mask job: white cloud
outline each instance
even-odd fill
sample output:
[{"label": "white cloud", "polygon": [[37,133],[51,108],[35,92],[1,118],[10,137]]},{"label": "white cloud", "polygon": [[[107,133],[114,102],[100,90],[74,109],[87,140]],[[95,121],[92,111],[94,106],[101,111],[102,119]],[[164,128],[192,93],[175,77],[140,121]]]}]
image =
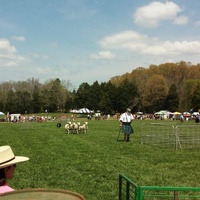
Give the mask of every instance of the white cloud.
[{"label": "white cloud", "polygon": [[56,48],[59,46],[57,42],[51,42],[50,45],[51,47]]},{"label": "white cloud", "polygon": [[52,69],[47,67],[45,68],[46,67],[42,68],[36,68],[36,72],[40,74],[45,74],[53,72],[52,71]]},{"label": "white cloud", "polygon": [[[182,10],[178,5],[172,2],[168,2],[168,1],[164,3],[158,2],[153,2],[149,4],[146,6],[141,7],[137,9],[135,14],[134,15],[134,22],[139,25],[146,27],[150,27],[153,28],[157,27],[162,20],[170,20],[175,21],[173,20],[177,18],[178,12],[179,14]],[[185,22],[186,21],[186,17],[184,17]],[[182,19],[183,21],[183,16]],[[178,19],[177,20],[178,22]]]},{"label": "white cloud", "polygon": [[0,52],[0,67],[16,67],[20,65],[22,63],[27,63],[28,61],[27,59],[21,56],[13,54],[1,54]]},{"label": "white cloud", "polygon": [[0,67],[15,67],[20,65],[21,64],[26,63],[29,61],[24,57],[22,56],[17,54],[17,51],[15,47],[11,45],[9,41],[6,39],[0,39]]},{"label": "white cloud", "polygon": [[18,41],[25,41],[27,39],[23,36],[13,36],[12,39]]},{"label": "white cloud", "polygon": [[111,36],[108,36],[104,38],[100,41],[100,46],[104,48],[113,49],[133,49],[131,50],[137,49],[141,49],[145,48],[145,42],[144,42],[148,37],[145,35],[138,34],[137,32],[129,30],[129,31],[122,32]]},{"label": "white cloud", "polygon": [[170,56],[174,55],[193,54],[193,55],[198,54],[200,53],[200,42],[198,41],[190,41],[192,42],[184,41],[180,42],[180,41],[171,42],[169,41],[165,41],[154,45],[150,45],[145,49],[142,52],[143,54],[156,55]]},{"label": "white cloud", "polygon": [[200,41],[173,41],[175,42],[167,41],[162,41],[156,38],[149,38],[148,36],[137,33],[134,31],[128,31],[120,33],[110,36],[104,38],[100,41],[100,45],[105,49],[112,49],[114,48],[119,50],[120,49],[131,51],[148,55],[162,55],[166,56],[186,54],[193,55],[199,54],[200,52]]},{"label": "white cloud", "polygon": [[170,42],[166,41],[163,46],[167,48],[166,49],[170,51],[170,52],[174,52],[180,54],[199,54],[200,52],[200,41],[180,41]]},{"label": "white cloud", "polygon": [[39,59],[48,60],[49,58],[49,56],[45,54],[41,54],[33,52],[29,54],[31,58],[35,59]]},{"label": "white cloud", "polygon": [[102,51],[97,54],[93,54],[92,53],[91,58],[96,59],[112,59],[116,57],[116,56],[109,51]]},{"label": "white cloud", "polygon": [[15,53],[16,52],[16,48],[14,46],[10,45],[10,42],[6,39],[0,39],[0,54],[1,52],[8,53]]},{"label": "white cloud", "polygon": [[195,26],[200,26],[200,21],[196,21],[195,24]]},{"label": "white cloud", "polygon": [[6,67],[16,67],[17,65],[17,63],[13,61],[9,61],[5,62],[0,61],[0,65],[4,65]]},{"label": "white cloud", "polygon": [[174,19],[174,23],[180,25],[182,25],[187,24],[188,20],[188,17],[186,16],[180,16],[178,17],[177,17]]}]

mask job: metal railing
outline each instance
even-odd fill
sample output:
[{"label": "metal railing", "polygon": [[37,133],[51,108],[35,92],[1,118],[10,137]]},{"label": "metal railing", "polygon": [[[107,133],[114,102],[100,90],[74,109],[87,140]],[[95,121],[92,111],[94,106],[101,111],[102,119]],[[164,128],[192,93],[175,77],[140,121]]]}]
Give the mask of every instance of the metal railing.
[{"label": "metal railing", "polygon": [[172,187],[152,186],[139,186],[132,181],[124,175],[120,174],[119,177],[119,200],[158,200],[162,199],[169,200],[182,200],[180,199],[199,200],[200,198],[200,188],[198,187]]}]

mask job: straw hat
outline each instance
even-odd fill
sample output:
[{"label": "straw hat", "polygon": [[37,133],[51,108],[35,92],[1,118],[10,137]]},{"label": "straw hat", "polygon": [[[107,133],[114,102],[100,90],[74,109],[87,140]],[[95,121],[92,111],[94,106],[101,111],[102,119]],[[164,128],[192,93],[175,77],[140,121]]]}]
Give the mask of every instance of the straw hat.
[{"label": "straw hat", "polygon": [[10,146],[0,146],[0,169],[10,166],[14,165],[15,164],[29,160],[29,158],[27,157],[19,156],[15,156]]},{"label": "straw hat", "polygon": [[131,109],[129,108],[126,109],[127,112],[131,112]]}]

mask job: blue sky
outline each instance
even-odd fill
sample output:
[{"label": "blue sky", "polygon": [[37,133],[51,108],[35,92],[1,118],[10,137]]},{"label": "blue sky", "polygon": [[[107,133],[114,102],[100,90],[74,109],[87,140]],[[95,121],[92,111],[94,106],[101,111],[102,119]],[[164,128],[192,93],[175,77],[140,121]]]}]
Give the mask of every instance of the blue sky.
[{"label": "blue sky", "polygon": [[42,83],[50,79],[58,78],[62,80],[70,81],[76,89],[83,81],[91,84],[97,80],[99,83],[106,82],[112,77],[120,75],[139,67],[147,67],[152,64],[158,65],[167,62],[174,62],[185,61],[194,64],[200,63],[200,17],[199,12],[200,4],[200,0],[175,0],[171,1],[131,0],[0,0],[0,71],[1,77],[0,82],[13,80],[18,81],[26,80],[33,77]]}]

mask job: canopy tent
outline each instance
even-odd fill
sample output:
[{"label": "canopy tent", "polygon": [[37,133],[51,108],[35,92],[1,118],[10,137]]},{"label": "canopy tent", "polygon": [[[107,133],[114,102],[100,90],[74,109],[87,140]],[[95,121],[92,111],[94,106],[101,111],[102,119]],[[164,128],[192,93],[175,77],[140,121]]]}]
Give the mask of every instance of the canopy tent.
[{"label": "canopy tent", "polygon": [[191,114],[188,112],[183,112],[183,116],[186,117],[191,117]]},{"label": "canopy tent", "polygon": [[73,108],[70,112],[74,113],[78,113],[78,110],[74,109]]},{"label": "canopy tent", "polygon": [[137,115],[142,115],[144,113],[142,112],[137,112]]},{"label": "canopy tent", "polygon": [[173,114],[169,111],[165,110],[160,110],[162,111],[159,111],[153,114],[158,115],[166,115]]},{"label": "canopy tent", "polygon": [[80,114],[84,114],[93,113],[93,111],[92,111],[87,108],[82,108],[78,110],[76,109],[71,110],[70,112]]},{"label": "canopy tent", "polygon": [[4,113],[0,111],[0,116],[4,116],[5,114]]},{"label": "canopy tent", "polygon": [[192,115],[188,112],[183,112],[184,115]]},{"label": "canopy tent", "polygon": [[161,110],[161,111],[154,113],[156,115],[160,117],[158,118],[165,119],[169,118],[169,115],[172,114],[170,111],[165,110]]},{"label": "canopy tent", "polygon": [[192,115],[195,116],[199,115],[199,112],[193,112]]},{"label": "canopy tent", "polygon": [[182,113],[175,111],[177,112],[171,113],[174,115],[181,115]]},{"label": "canopy tent", "polygon": [[91,112],[90,110],[86,108],[83,108],[77,111],[80,113],[86,113],[84,114],[88,113],[92,113]]}]

